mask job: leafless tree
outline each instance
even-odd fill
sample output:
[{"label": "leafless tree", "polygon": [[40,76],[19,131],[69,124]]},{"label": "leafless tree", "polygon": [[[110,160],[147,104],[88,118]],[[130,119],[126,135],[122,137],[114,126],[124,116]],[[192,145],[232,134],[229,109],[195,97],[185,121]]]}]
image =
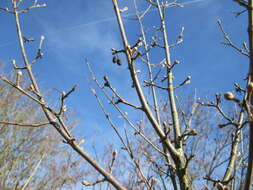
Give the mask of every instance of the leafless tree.
[{"label": "leafless tree", "polygon": [[[46,101],[40,90],[32,69],[35,63],[43,57],[42,47],[45,37],[41,36],[37,52],[31,62],[27,55],[25,43],[34,41],[24,37],[19,16],[34,9],[46,6],[45,4],[39,4],[35,0],[33,5],[24,9],[20,8],[21,0],[11,0],[12,8],[0,8],[0,9],[14,15],[21,53],[25,65],[18,65],[14,59],[12,63],[16,73],[16,77],[14,81],[2,75],[0,77],[2,81],[15,89],[41,107],[45,117],[47,125],[51,125],[71,148],[90,164],[100,175],[91,182],[87,180],[82,181],[84,186],[90,186],[106,188],[104,184],[109,183],[107,189],[113,187],[119,190],[134,189],[179,189],[183,190],[212,188],[211,185],[218,189],[233,189],[242,188],[249,190],[252,182],[252,164],[253,152],[251,148],[253,142],[252,131],[252,107],[253,99],[251,95],[253,90],[252,73],[253,48],[252,35],[252,1],[234,0],[248,11],[249,17],[249,49],[245,42],[241,48],[234,44],[224,29],[220,19],[218,24],[224,36],[225,45],[230,46],[243,55],[250,58],[250,70],[247,79],[247,85],[245,89],[235,83],[235,90],[239,95],[229,92],[225,93],[223,99],[221,94],[215,94],[215,101],[202,101],[194,98],[187,109],[181,105],[181,101],[176,95],[176,90],[190,83],[192,77],[188,76],[176,85],[174,80],[173,71],[181,61],[171,59],[171,49],[176,47],[183,42],[184,27],[173,44],[169,44],[166,20],[166,10],[170,7],[183,7],[177,0],[172,1],[148,0],[146,9],[140,12],[135,1],[136,14],[135,19],[139,26],[139,38],[130,41],[121,15],[127,8],[120,8],[116,0],[112,1],[123,45],[122,49],[112,48],[112,61],[117,67],[127,63],[131,84],[127,87],[137,94],[138,102],[137,106],[130,102],[115,89],[108,76],[104,76],[102,85],[87,60],[86,62],[91,76],[98,88],[109,102],[118,112],[132,130],[125,128],[120,130],[107,111],[101,98],[95,89],[90,87],[107,120],[118,137],[122,147],[120,152],[111,149],[105,169],[81,147],[76,137],[73,136],[63,116],[66,111],[65,101],[76,89],[76,85],[66,93],[62,91],[59,109],[52,108]],[[144,19],[151,9],[156,9],[159,20],[158,27],[154,28],[154,35],[147,35]],[[206,118],[208,114],[201,106],[213,107],[221,115],[219,119],[210,117],[217,125],[218,121],[220,129],[211,130],[212,122]],[[124,112],[123,104],[143,115],[143,119],[136,123],[132,122],[129,116]],[[37,121],[29,125],[18,121],[12,122],[0,121],[9,125],[38,127],[46,125]],[[237,109],[231,113],[221,107],[224,98],[228,101],[232,102]],[[27,73],[30,83],[29,88],[24,87],[20,82],[23,71]],[[245,153],[245,140],[249,135],[249,154]],[[157,51],[161,57],[161,61],[154,61],[152,57]],[[161,103],[157,93],[158,89],[163,96],[166,101]],[[210,149],[204,145],[210,143],[208,139],[216,145]],[[197,180],[204,177],[206,181],[205,185]],[[246,125],[249,124],[250,132],[246,132]],[[249,157],[245,166],[245,155]],[[125,168],[124,162],[130,163]],[[212,139],[213,134],[219,136]],[[246,181],[241,180],[246,176]],[[123,63],[123,55],[126,59]],[[206,174],[201,172],[206,170]]]},{"label": "leafless tree", "polygon": [[[24,97],[17,91],[8,85],[1,82],[0,85],[0,95],[1,99],[0,103],[1,107],[0,115],[1,119],[0,128],[0,177],[0,189],[6,190],[9,189],[18,189],[22,190],[27,189],[59,189],[65,187],[71,188],[80,181],[85,173],[83,170],[76,169],[79,164],[80,166],[80,158],[73,157],[72,152],[65,149],[61,144],[61,140],[53,129],[49,127],[49,125],[45,118],[41,113],[40,107],[32,101]],[[25,86],[24,79],[19,82]],[[31,123],[38,123],[39,121],[40,125],[35,124],[31,125]],[[18,124],[19,127],[12,126]]]}]

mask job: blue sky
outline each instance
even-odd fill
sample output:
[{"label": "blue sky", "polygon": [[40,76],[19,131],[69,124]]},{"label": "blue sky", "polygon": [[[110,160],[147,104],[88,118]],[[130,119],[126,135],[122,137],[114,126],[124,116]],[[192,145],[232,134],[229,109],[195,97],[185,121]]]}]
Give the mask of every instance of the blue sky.
[{"label": "blue sky", "polygon": [[[112,58],[110,48],[122,48],[117,24],[115,20],[111,1],[98,0],[92,1],[74,0],[76,1],[64,0],[60,1],[56,0],[44,1],[40,0],[39,2],[46,3],[48,7],[32,10],[27,14],[23,14],[21,20],[25,36],[34,37],[37,41],[28,47],[28,53],[31,57],[35,55],[40,35],[44,35],[46,39],[43,45],[44,58],[37,63],[33,68],[42,89],[54,89],[68,91],[74,84],[78,84],[78,88],[68,101],[69,107],[77,113],[77,117],[80,118],[80,124],[76,131],[84,136],[91,136],[95,131],[102,135],[110,135],[108,125],[101,113],[100,109],[91,93],[86,79],[89,75],[84,62],[87,58],[100,80],[104,75],[108,75],[115,88],[132,102],[137,102],[136,97],[133,90],[129,90],[129,82],[127,66],[118,67],[111,62]],[[200,1],[178,0],[185,4],[184,8],[173,7],[168,9],[168,15],[167,20],[169,41],[172,42],[176,40],[180,27],[185,26],[184,43],[172,50],[172,60],[178,59],[182,62],[175,70],[175,84],[182,82],[188,75],[192,75],[192,84],[177,91],[190,96],[196,90],[198,97],[210,96],[218,92],[232,90],[234,81],[242,84],[248,68],[247,59],[232,49],[219,44],[224,39],[216,22],[218,18],[222,19],[225,29],[231,36],[234,42],[241,45],[243,41],[247,41],[246,13],[236,19],[232,11],[239,11],[243,9],[231,0],[206,0]],[[0,11],[1,34],[0,39],[0,60],[4,63],[6,70],[10,70],[9,60],[16,59],[18,63],[22,60],[18,49],[13,16]],[[130,43],[134,43],[139,31],[133,21],[125,20],[127,30]],[[151,11],[143,21],[149,29],[156,22],[157,12]],[[121,7],[128,6],[129,8],[126,14],[131,15],[134,11],[132,1],[118,0]],[[0,7],[8,6],[8,1],[0,1]],[[139,0],[141,10],[144,10],[143,1]],[[55,90],[54,98],[60,95]],[[161,55],[154,55],[158,61]],[[117,121],[117,113],[112,114]],[[26,5],[33,1],[25,1]]]}]

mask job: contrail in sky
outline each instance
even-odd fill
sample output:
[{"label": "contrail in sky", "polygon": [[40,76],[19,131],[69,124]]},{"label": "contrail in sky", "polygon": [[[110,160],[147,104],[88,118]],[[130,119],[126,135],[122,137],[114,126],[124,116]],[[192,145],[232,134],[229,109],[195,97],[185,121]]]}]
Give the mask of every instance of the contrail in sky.
[{"label": "contrail in sky", "polygon": [[[55,33],[57,33],[59,31],[71,30],[86,26],[94,25],[110,21],[117,19],[114,17],[107,17],[109,18],[100,19],[93,21],[78,25],[70,27],[64,29],[60,29],[54,32]],[[179,4],[184,5],[193,4],[203,2],[208,0],[192,0],[190,1],[189,1],[181,3]],[[130,16],[134,16],[137,14],[135,13],[130,13],[125,15],[123,16],[125,17]],[[154,11],[157,9],[154,9],[150,11]]]},{"label": "contrail in sky", "polygon": [[[107,17],[109,18],[100,19],[86,23],[70,27],[64,29],[60,29],[53,32],[50,34],[55,33],[57,33],[61,31],[67,31],[79,28],[86,26],[95,25],[106,22],[110,21],[115,20],[115,17]],[[189,1],[181,3],[179,4],[184,5],[193,4],[203,2],[208,0],[192,0],[190,1]],[[13,44],[17,42],[13,41],[10,41],[12,42],[8,42],[6,43],[0,44],[0,48],[8,46]],[[124,16],[133,16],[136,14],[134,13],[130,13],[126,15]],[[156,11],[154,10],[156,9],[152,10],[150,11]]]},{"label": "contrail in sky", "polygon": [[202,2],[207,0],[193,0],[191,1],[190,1],[182,3],[180,3],[184,5],[191,4]]}]

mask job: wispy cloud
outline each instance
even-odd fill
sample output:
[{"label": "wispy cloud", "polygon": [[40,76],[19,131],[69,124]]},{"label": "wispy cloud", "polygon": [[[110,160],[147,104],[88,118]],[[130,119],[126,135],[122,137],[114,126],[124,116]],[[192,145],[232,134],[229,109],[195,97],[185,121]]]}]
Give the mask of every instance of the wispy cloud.
[{"label": "wispy cloud", "polygon": [[[48,32],[50,30],[50,35],[57,34],[61,35],[60,34],[60,33],[65,32],[72,31],[84,28],[88,26],[93,26],[101,25],[107,22],[111,22],[115,20],[115,17],[106,17],[108,18],[99,19],[85,23],[79,24],[73,25],[75,26],[66,27],[58,29],[51,30],[49,28]],[[189,1],[181,3],[183,5],[187,5],[200,3],[210,1],[208,0],[193,0]],[[0,48],[8,46],[13,45],[17,42],[13,41],[11,41],[11,42],[0,44]],[[133,16],[136,14],[134,13],[129,13],[125,15],[125,17],[129,16]],[[155,11],[155,9],[150,10],[153,11]]]},{"label": "wispy cloud", "polygon": [[206,2],[209,0],[191,0],[193,1],[188,1],[180,4],[184,5],[193,4],[194,4],[202,2]]},{"label": "wispy cloud", "polygon": [[[116,19],[113,15],[113,17],[108,17],[103,19],[99,19],[92,21],[86,23],[80,24],[66,28],[63,28],[55,31],[55,33],[61,32],[64,31],[69,31],[82,28],[83,27],[95,25],[99,25],[104,23],[106,22],[110,22],[115,20]],[[186,2],[180,3],[182,5],[186,5],[195,4],[203,2],[207,2],[210,0],[193,0],[189,1]],[[136,13],[132,12],[132,13],[125,14],[124,16],[126,17],[131,16],[135,16]],[[152,9],[151,11],[156,11],[156,9]]]}]

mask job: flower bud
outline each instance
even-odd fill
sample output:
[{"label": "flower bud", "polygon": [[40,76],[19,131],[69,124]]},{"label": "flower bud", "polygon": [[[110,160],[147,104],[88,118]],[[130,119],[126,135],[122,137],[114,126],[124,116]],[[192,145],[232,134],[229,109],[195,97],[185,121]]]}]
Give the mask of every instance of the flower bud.
[{"label": "flower bud", "polygon": [[118,58],[116,62],[118,64],[116,65],[120,65],[118,66],[122,65],[120,58],[119,60]]},{"label": "flower bud", "polygon": [[86,186],[90,186],[91,185],[88,181],[84,180],[82,181],[82,185]]},{"label": "flower bud", "polygon": [[132,48],[132,52],[134,52],[138,50],[138,48],[136,46]]},{"label": "flower bud", "polygon": [[174,63],[174,65],[180,64],[181,63],[177,60],[175,60]]},{"label": "flower bud", "polygon": [[65,104],[62,109],[63,112],[66,112],[67,110],[67,106]]},{"label": "flower bud", "polygon": [[231,92],[227,92],[224,94],[224,98],[227,100],[233,100],[235,97],[233,93]]},{"label": "flower bud", "polygon": [[115,56],[113,56],[112,62],[115,63],[117,63],[117,57]]},{"label": "flower bud", "polygon": [[22,76],[22,71],[19,70],[16,74],[16,86],[19,86],[20,80],[20,79]]},{"label": "flower bud", "polygon": [[247,87],[248,91],[248,92],[252,92],[253,88],[253,82],[250,82]]},{"label": "flower bud", "polygon": [[22,76],[23,74],[21,73],[23,72],[19,70],[17,73],[17,75]]},{"label": "flower bud", "polygon": [[82,138],[78,144],[79,146],[83,144],[85,142],[84,138],[83,140]]},{"label": "flower bud", "polygon": [[13,60],[11,62],[15,69],[16,65],[16,62],[17,61]]},{"label": "flower bud", "polygon": [[91,92],[95,95],[96,94],[96,90],[95,89],[91,89]]},{"label": "flower bud", "polygon": [[117,150],[114,150],[112,153],[113,157],[115,158],[117,155]]}]

